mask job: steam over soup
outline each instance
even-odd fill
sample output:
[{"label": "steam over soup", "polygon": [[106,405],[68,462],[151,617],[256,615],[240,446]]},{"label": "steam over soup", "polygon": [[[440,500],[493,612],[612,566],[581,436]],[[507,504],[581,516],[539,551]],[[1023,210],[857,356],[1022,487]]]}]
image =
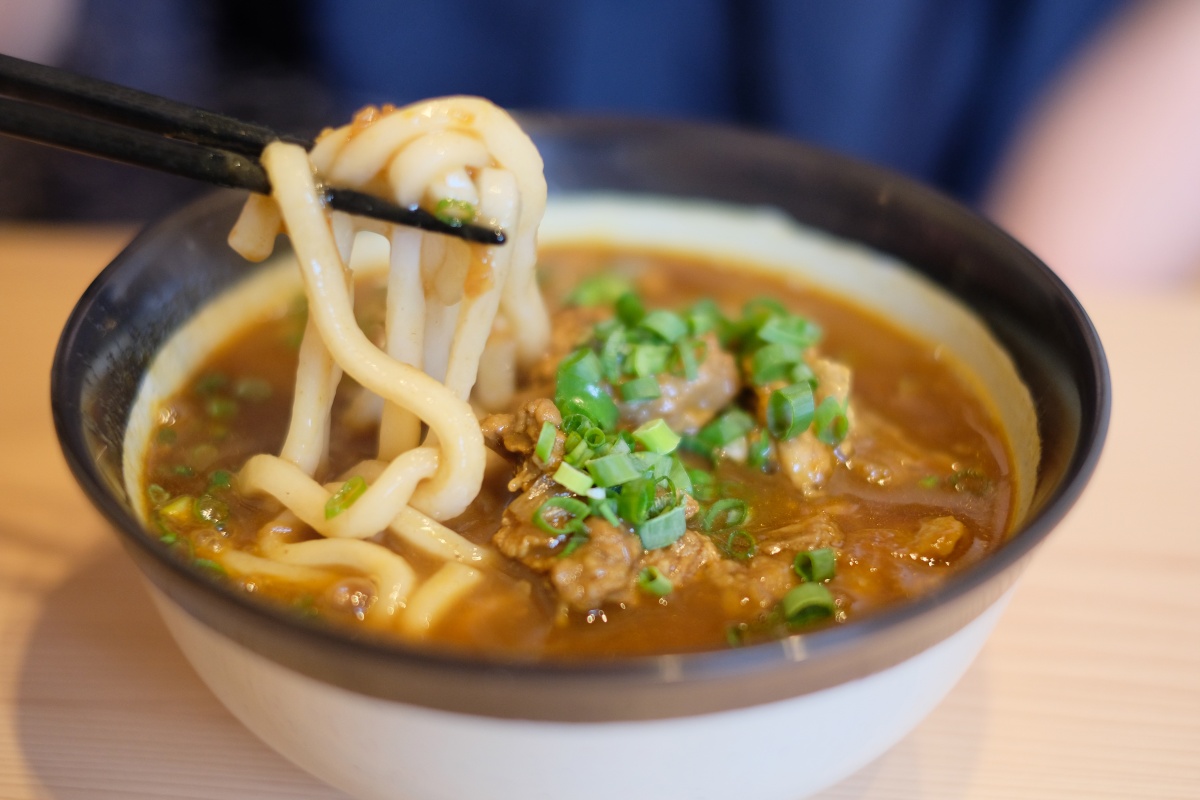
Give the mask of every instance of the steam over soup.
[{"label": "steam over soup", "polygon": [[[928,590],[1002,543],[1015,503],[1010,448],[988,405],[942,357],[942,348],[908,335],[869,313],[746,264],[716,263],[688,254],[560,246],[540,253],[538,271],[552,315],[552,333],[544,354],[517,371],[515,390],[502,409],[479,410],[482,433],[491,451],[482,490],[466,510],[445,523],[477,551],[454,563],[471,574],[447,572],[444,559],[386,530],[368,539],[411,565],[406,598],[389,597],[387,580],[334,563],[274,565],[270,553],[321,537],[271,498],[239,490],[237,474],[254,454],[280,452],[287,434],[305,307],[300,296],[278,302],[275,313],[214,353],[158,412],[145,467],[148,513],[165,543],[255,595],[336,624],[463,649],[536,656],[658,653],[727,647],[847,620]],[[332,491],[322,513],[336,520],[376,477],[364,473],[377,448],[379,414],[368,392],[344,377],[333,405],[330,448],[315,477]],[[358,287],[358,322],[369,339],[382,340],[386,313],[383,287],[376,282]],[[422,606],[421,586],[446,589],[450,599]]]}]

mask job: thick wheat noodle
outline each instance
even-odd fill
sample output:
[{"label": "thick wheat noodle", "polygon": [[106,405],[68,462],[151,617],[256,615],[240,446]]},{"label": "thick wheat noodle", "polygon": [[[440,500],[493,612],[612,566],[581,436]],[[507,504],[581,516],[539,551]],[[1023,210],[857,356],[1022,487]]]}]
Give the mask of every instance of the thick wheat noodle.
[{"label": "thick wheat noodle", "polygon": [[[482,577],[462,562],[486,563],[490,553],[438,522],[462,513],[480,490],[486,451],[469,399],[479,375],[480,361],[499,315],[514,346],[497,351],[527,361],[544,350],[549,323],[534,278],[537,226],[545,206],[545,183],[537,150],[506,113],[477,98],[447,98],[393,111],[368,113],[348,126],[324,133],[310,155],[297,146],[273,142],[261,157],[273,185],[273,201],[252,197],[231,233],[230,243],[249,258],[266,258],[281,228],[291,236],[309,303],[309,317],[301,349],[291,424],[280,456],[262,454],[249,459],[238,476],[242,487],[274,496],[297,518],[325,538],[288,544],[269,534],[260,541],[261,555],[278,566],[267,570],[258,556],[247,556],[242,567],[297,580],[319,568],[348,567],[373,577],[379,596],[369,615],[391,617],[405,605],[417,579],[405,559],[371,538],[382,530],[448,563],[412,596],[419,610],[401,624],[418,634]],[[313,171],[337,185],[379,192],[385,185],[402,206],[439,198],[467,203],[505,230],[510,240],[506,247],[468,251],[464,244],[325,210],[318,192]],[[332,400],[343,371],[382,400],[378,460],[363,462],[354,469],[370,486],[352,505],[326,520],[326,507],[338,485],[322,486],[313,478],[327,457]],[[384,350],[372,344],[358,326],[353,310],[353,282],[347,265],[356,230],[369,230],[388,236],[390,249]],[[488,386],[481,393],[504,400],[512,387]],[[429,427],[424,446],[419,442],[423,424]]]}]

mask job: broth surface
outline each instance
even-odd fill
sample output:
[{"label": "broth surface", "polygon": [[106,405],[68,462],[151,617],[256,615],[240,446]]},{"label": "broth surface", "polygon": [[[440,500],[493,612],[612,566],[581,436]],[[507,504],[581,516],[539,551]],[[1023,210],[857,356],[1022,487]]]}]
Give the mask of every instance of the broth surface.
[{"label": "broth surface", "polygon": [[[1001,543],[1009,526],[1014,501],[1009,446],[984,401],[942,360],[940,347],[908,337],[880,319],[778,276],[765,274],[745,265],[711,264],[693,256],[577,247],[546,250],[539,260],[544,292],[552,309],[562,309],[565,296],[587,276],[603,272],[631,278],[648,308],[683,308],[703,298],[713,298],[727,314],[764,295],[821,325],[820,353],[853,371],[851,444],[818,492],[802,493],[782,471],[767,472],[725,458],[715,465],[714,498],[744,499],[751,512],[743,527],[756,544],[752,558],[734,559],[742,584],[732,587],[701,580],[681,585],[662,598],[646,594],[584,611],[562,607],[542,574],[502,556],[480,585],[429,631],[430,646],[528,657],[644,654],[712,649],[783,635],[795,629],[778,616],[778,595],[765,588],[790,573],[797,548],[831,547],[837,554],[837,572],[825,584],[836,601],[836,613],[825,624],[836,624],[929,591],[953,572],[977,561]],[[228,484],[245,459],[258,452],[278,453],[288,422],[298,340],[304,326],[303,306],[294,302],[244,338],[226,345],[208,359],[185,390],[162,405],[145,472],[155,519],[165,544],[218,571],[229,548],[254,552],[261,531],[280,511],[274,503],[241,496]],[[229,576],[242,590],[375,636],[364,619],[372,591],[364,576],[332,574],[301,586],[262,575]],[[494,458],[481,494],[467,514],[447,524],[478,544],[489,545],[512,496],[506,487],[513,469],[501,458]],[[330,462],[318,479],[329,480],[358,461],[375,455],[376,431],[346,422],[357,388],[345,379],[335,406]],[[392,539],[387,540],[424,577],[439,568],[434,560]],[[360,323],[369,335],[379,324],[368,289],[362,291]],[[188,516],[163,513],[177,498],[194,498]],[[535,377],[525,377],[524,396],[547,396]],[[702,456],[686,455],[687,466],[705,466]],[[948,517],[959,523],[946,535]]]}]

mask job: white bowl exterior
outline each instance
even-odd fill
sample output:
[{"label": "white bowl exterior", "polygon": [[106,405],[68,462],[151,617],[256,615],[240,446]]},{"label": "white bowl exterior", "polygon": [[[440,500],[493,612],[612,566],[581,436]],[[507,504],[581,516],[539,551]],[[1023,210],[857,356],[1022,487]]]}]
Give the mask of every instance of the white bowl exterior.
[{"label": "white bowl exterior", "polygon": [[923,719],[962,676],[986,640],[1011,596],[1011,589],[960,631],[906,661],[861,679],[778,702],[725,712],[661,720],[613,723],[568,723],[488,718],[440,711],[374,698],[317,681],[264,658],[201,623],[153,586],[149,588],[171,633],[203,681],[247,728],[288,759],[323,781],[363,800],[460,800],[464,798],[539,800],[608,800],[641,797],[789,800],[806,797],[848,776],[890,748]]}]

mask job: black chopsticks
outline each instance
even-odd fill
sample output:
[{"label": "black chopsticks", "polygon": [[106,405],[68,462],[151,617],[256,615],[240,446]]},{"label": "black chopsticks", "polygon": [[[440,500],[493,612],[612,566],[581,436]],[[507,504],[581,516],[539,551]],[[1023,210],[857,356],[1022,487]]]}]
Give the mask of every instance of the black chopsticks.
[{"label": "black chopsticks", "polygon": [[[313,142],[150,94],[0,54],[0,133],[137,166],[147,167],[216,185],[268,194],[271,184],[257,158],[267,143],[280,139],[310,148]],[[326,203],[338,210],[486,244],[503,244],[505,233],[477,225],[458,225],[445,222],[422,208],[404,208],[374,196],[348,189],[323,186]]]}]

